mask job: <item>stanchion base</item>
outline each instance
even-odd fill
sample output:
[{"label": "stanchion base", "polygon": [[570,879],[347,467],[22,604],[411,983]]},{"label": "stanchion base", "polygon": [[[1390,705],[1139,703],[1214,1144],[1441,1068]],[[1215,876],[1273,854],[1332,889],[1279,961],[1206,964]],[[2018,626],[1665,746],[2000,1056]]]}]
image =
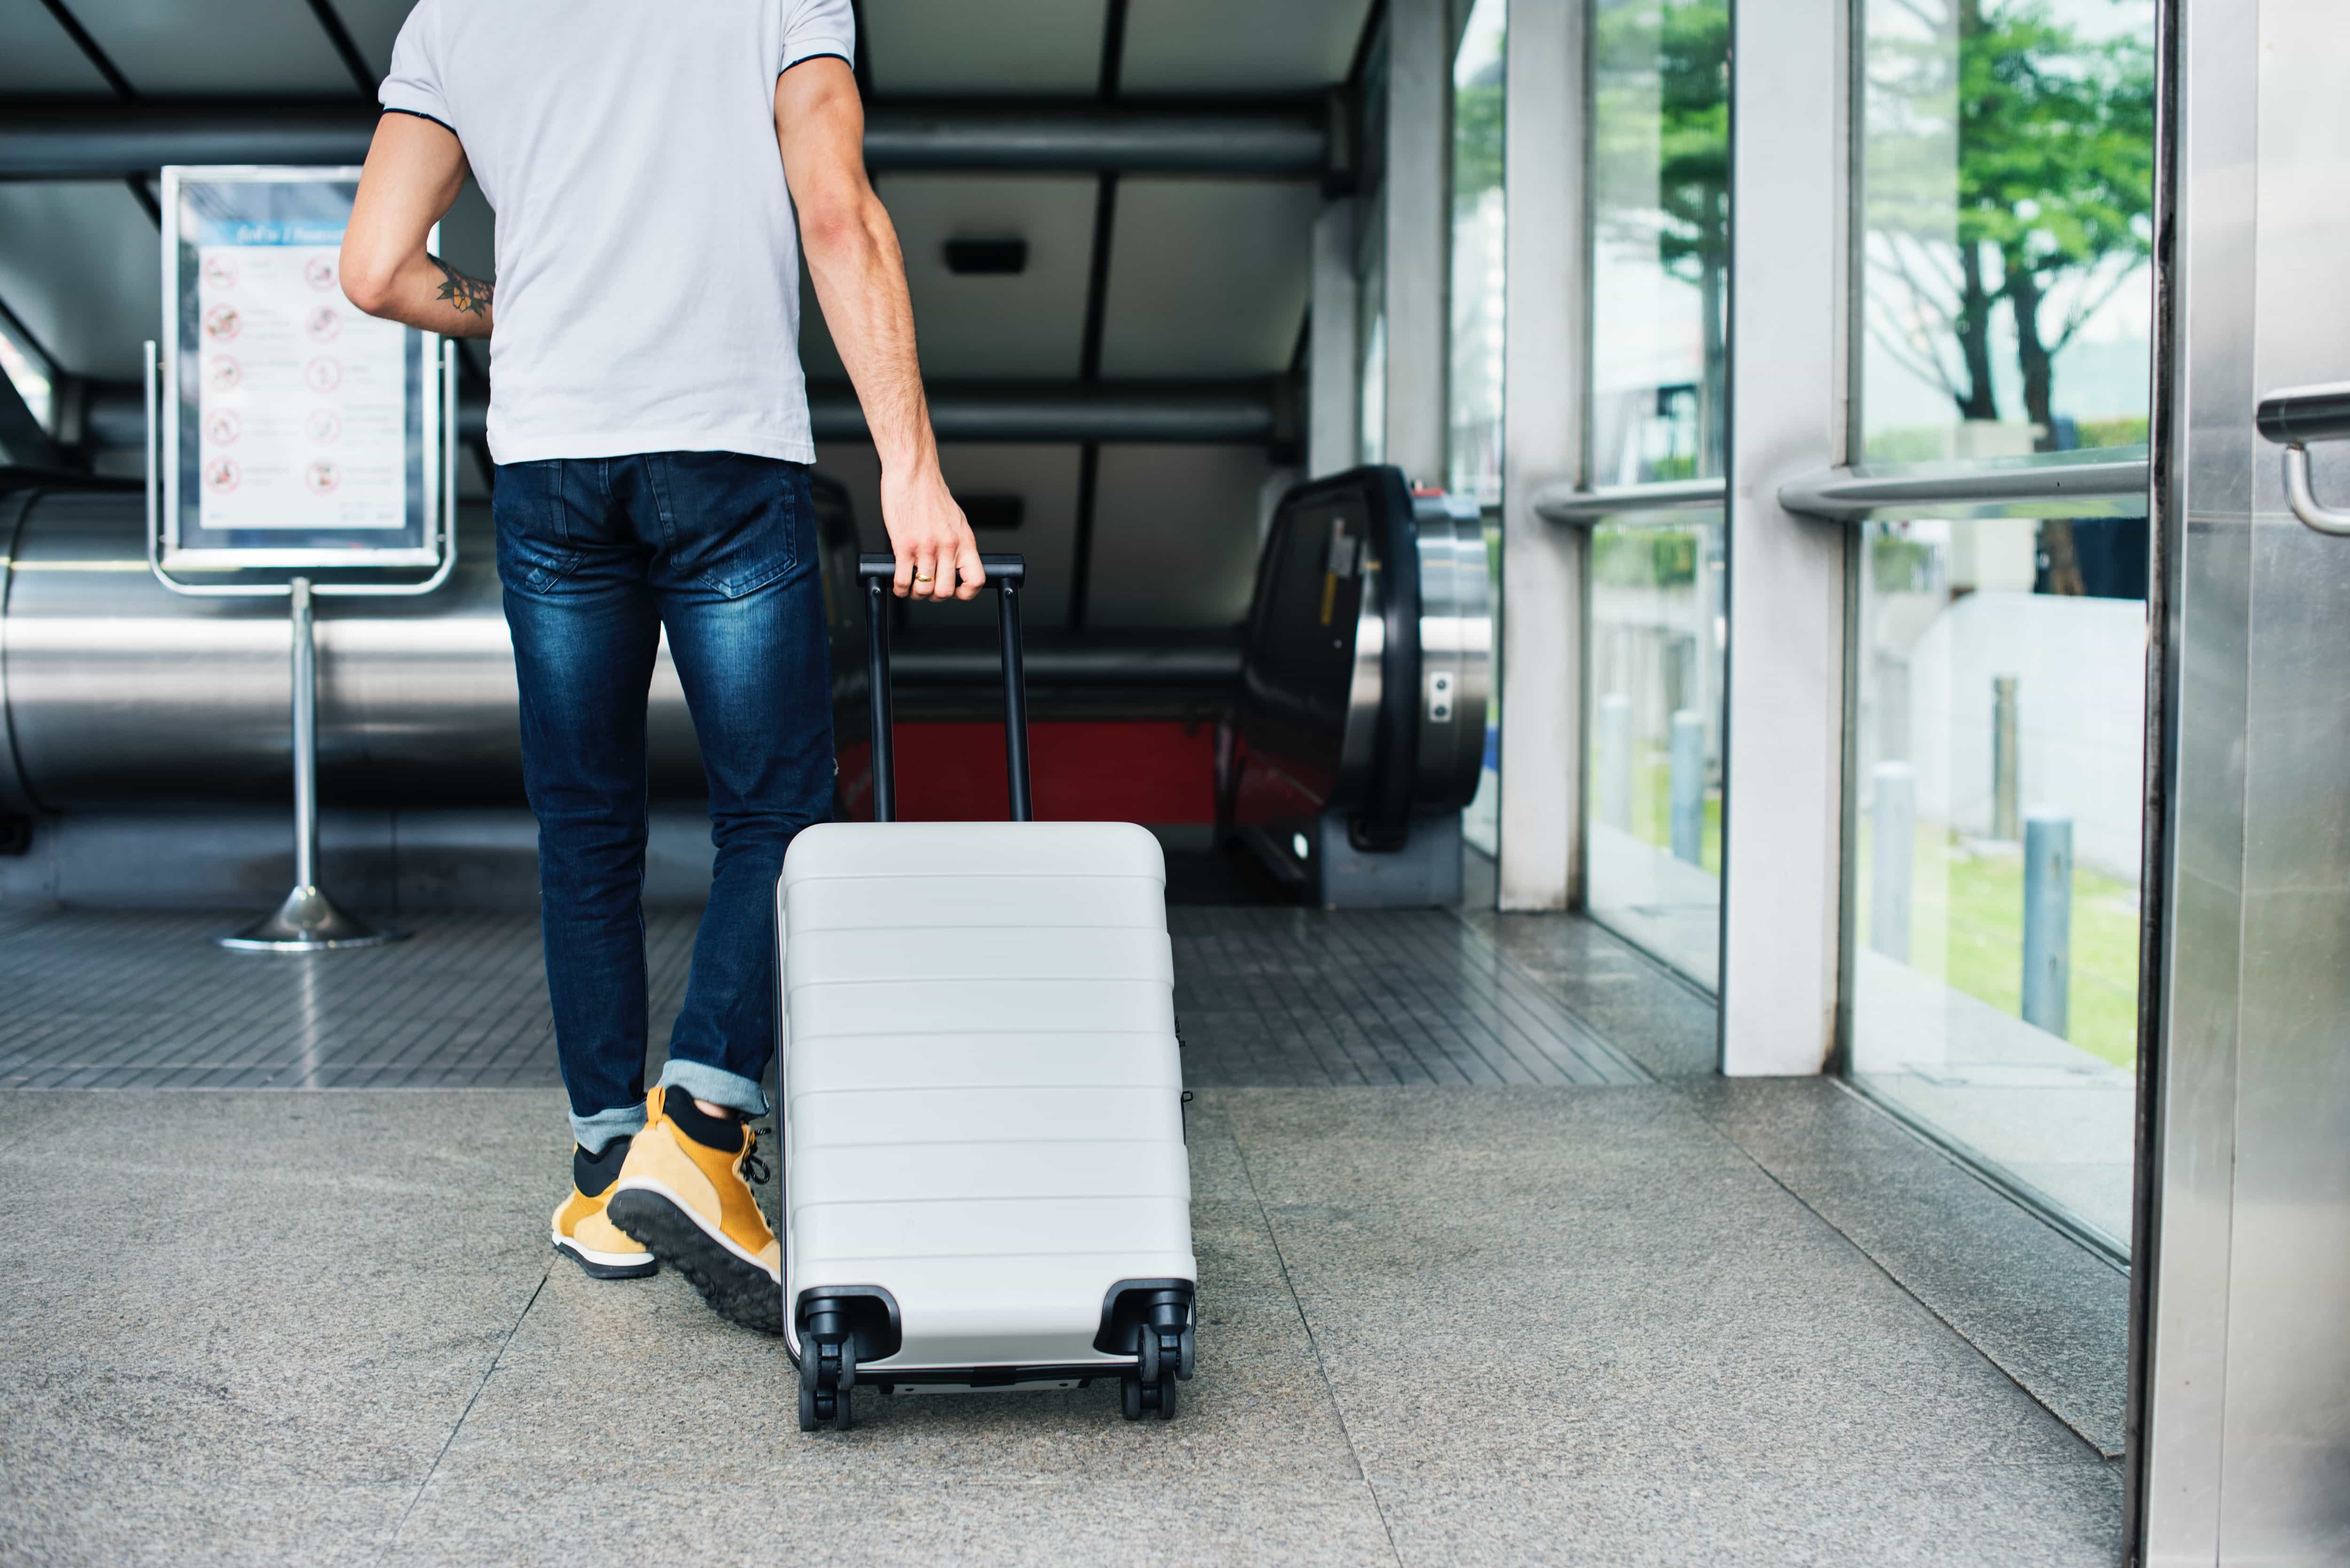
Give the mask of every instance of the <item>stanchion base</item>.
[{"label": "stanchion base", "polygon": [[318,888],[306,886],[294,888],[277,910],[233,934],[213,939],[219,946],[239,951],[304,952],[369,947],[404,940],[411,934],[402,930],[375,928],[343,911]]}]

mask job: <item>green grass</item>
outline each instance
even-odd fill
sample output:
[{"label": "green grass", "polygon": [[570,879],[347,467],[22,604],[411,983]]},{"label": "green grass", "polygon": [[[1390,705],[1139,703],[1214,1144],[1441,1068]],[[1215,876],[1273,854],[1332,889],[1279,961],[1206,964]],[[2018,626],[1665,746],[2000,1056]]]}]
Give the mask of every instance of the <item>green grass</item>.
[{"label": "green grass", "polygon": [[[2020,1014],[2022,933],[2022,862],[2020,853],[1999,848],[1972,849],[1959,836],[1938,825],[1919,822],[1913,848],[1910,967],[2009,1014]],[[2073,882],[2071,982],[2068,1002],[2069,1038],[2074,1044],[2118,1067],[2135,1068],[2139,919],[2135,884],[2076,867]],[[1855,926],[1857,941],[1866,942],[1874,845],[1871,825],[1864,819],[1858,832]]]}]

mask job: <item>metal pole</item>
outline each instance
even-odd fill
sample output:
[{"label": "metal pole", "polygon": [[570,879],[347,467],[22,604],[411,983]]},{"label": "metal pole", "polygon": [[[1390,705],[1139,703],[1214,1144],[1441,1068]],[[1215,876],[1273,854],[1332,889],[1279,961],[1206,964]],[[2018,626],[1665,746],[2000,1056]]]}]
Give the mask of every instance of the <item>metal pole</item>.
[{"label": "metal pole", "polygon": [[292,662],[294,798],[296,824],[295,881],[296,889],[317,889],[319,833],[317,791],[317,673],[314,613],[310,580],[298,576],[292,581]]},{"label": "metal pole", "polygon": [[1915,830],[1915,769],[1904,761],[1880,761],[1873,769],[1873,831],[1869,946],[1875,950],[1903,964],[1909,962]]},{"label": "metal pole", "polygon": [[2072,899],[2073,819],[2069,813],[2037,807],[2027,815],[2024,825],[2023,943],[2021,1013],[2024,1021],[2062,1038],[2068,1036],[2069,961]]},{"label": "metal pole", "polygon": [[1999,842],[2012,843],[2019,839],[2020,764],[2018,703],[2019,677],[1997,676],[1994,680],[1992,814],[1990,836]]},{"label": "metal pole", "polygon": [[1627,693],[1611,692],[1600,698],[1598,716],[1598,815],[1603,824],[1628,832],[1631,826],[1632,769],[1632,701]]},{"label": "metal pole", "polygon": [[865,579],[868,645],[868,716],[871,732],[870,760],[872,818],[876,823],[895,821],[893,733],[888,624],[889,604],[885,598],[884,578],[868,575]]},{"label": "metal pole", "polygon": [[1691,865],[1702,865],[1703,815],[1706,777],[1704,718],[1695,711],[1682,710],[1672,714],[1670,728],[1669,789],[1671,851],[1677,858]]},{"label": "metal pole", "polygon": [[997,577],[1006,735],[1005,740],[1011,820],[1021,822],[1034,821],[1030,780],[1028,731],[1024,695],[1024,676],[1018,599],[1021,577],[1013,574]]},{"label": "metal pole", "polygon": [[299,952],[372,946],[405,939],[406,931],[378,929],[339,909],[319,886],[319,816],[317,781],[317,659],[312,583],[306,577],[295,577],[290,586],[292,719],[291,740],[295,816],[295,885],[276,910],[233,934],[214,939],[223,947],[244,951]]}]

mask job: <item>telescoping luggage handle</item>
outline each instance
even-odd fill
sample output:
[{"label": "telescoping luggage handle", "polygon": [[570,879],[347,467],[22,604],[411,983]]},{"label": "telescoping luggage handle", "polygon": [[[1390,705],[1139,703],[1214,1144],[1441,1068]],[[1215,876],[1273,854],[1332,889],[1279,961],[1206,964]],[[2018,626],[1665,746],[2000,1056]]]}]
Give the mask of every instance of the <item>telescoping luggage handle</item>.
[{"label": "telescoping luggage handle", "polygon": [[[873,820],[879,823],[895,820],[892,707],[889,678],[889,607],[897,566],[893,555],[863,554],[859,560],[868,624]],[[982,555],[981,561],[986,580],[997,588],[1011,820],[1033,821],[1018,594],[1024,580],[1024,557],[1018,555]]]}]

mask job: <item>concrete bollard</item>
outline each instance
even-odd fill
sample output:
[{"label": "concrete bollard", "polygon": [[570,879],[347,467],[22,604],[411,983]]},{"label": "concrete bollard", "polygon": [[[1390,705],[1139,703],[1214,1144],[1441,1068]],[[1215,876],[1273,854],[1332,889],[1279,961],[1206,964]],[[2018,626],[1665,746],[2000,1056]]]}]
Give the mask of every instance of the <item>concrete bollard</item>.
[{"label": "concrete bollard", "polygon": [[1670,723],[1669,788],[1670,846],[1674,857],[1690,865],[1702,866],[1706,772],[1704,720],[1700,713],[1686,709],[1674,712]]},{"label": "concrete bollard", "polygon": [[1916,787],[1914,766],[1904,761],[1879,762],[1873,771],[1873,848],[1869,944],[1875,951],[1907,965],[1910,958]]},{"label": "concrete bollard", "polygon": [[1597,718],[1596,780],[1599,819],[1606,825],[1626,831],[1630,831],[1633,771],[1632,704],[1628,693],[1610,692],[1601,698]]},{"label": "concrete bollard", "polygon": [[1992,802],[1991,838],[2004,843],[2014,843],[2019,837],[2020,767],[2018,697],[2020,681],[2018,676],[1995,676],[1992,747]]},{"label": "concrete bollard", "polygon": [[2068,1016],[2073,856],[2073,819],[2070,814],[2048,808],[2033,808],[2024,820],[2022,983],[2021,1014],[2024,1021],[2061,1038],[2068,1037]]}]

